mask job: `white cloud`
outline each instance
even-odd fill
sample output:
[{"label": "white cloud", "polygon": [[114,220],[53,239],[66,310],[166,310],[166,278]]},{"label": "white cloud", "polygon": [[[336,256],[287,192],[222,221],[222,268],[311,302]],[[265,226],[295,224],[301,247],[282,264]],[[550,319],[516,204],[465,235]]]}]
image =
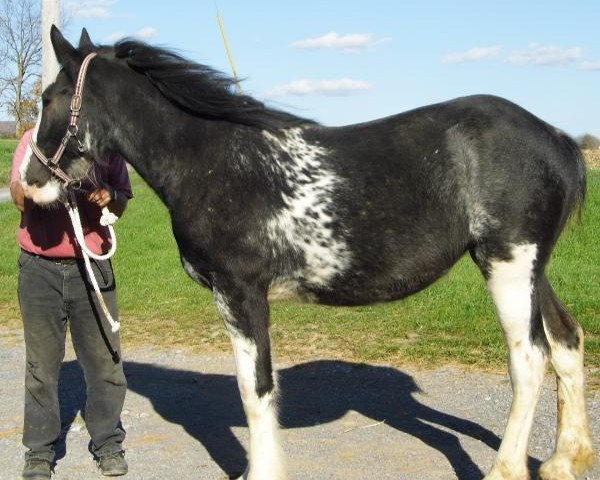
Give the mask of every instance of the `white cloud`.
[{"label": "white cloud", "polygon": [[391,39],[374,39],[372,34],[356,34],[340,35],[335,32],[331,32],[319,37],[309,38],[293,42],[291,45],[296,48],[305,49],[333,49],[340,50],[347,53],[355,53],[360,51],[389,41]]},{"label": "white cloud", "polygon": [[126,37],[131,37],[136,38],[142,40],[148,40],[153,38],[156,36],[157,30],[152,27],[145,27],[132,34],[125,33],[120,31],[115,32],[106,37],[105,40],[109,43],[114,43]]},{"label": "white cloud", "polygon": [[484,47],[476,46],[464,52],[459,52],[451,53],[443,57],[442,63],[447,64],[454,64],[461,63],[478,61],[495,57],[501,52],[501,46],[494,46]]},{"label": "white cloud", "polygon": [[117,0],[83,0],[75,2],[70,2],[65,5],[68,14],[74,18],[88,20],[104,20],[109,19],[112,15],[110,8],[115,2]]},{"label": "white cloud", "polygon": [[307,95],[346,96],[366,91],[372,88],[371,84],[365,81],[348,78],[343,78],[334,80],[321,80],[301,79],[293,81],[287,84],[276,87],[267,94],[267,97],[278,97],[288,95],[302,96]]},{"label": "white cloud", "polygon": [[157,31],[155,28],[151,27],[144,27],[136,32],[133,36],[137,38],[146,40],[154,38],[156,35]]},{"label": "white cloud", "polygon": [[112,34],[108,35],[105,39],[106,42],[110,43],[114,43],[126,37],[127,35],[126,33],[122,32],[113,32]]},{"label": "white cloud", "polygon": [[582,58],[583,52],[580,47],[576,47],[565,49],[561,47],[532,44],[526,49],[512,53],[505,59],[508,63],[525,65],[526,64],[543,66],[552,65],[564,65],[572,63]]},{"label": "white cloud", "polygon": [[580,69],[584,70],[593,71],[600,71],[600,60],[596,60],[598,61],[585,61],[581,63],[580,68]]}]

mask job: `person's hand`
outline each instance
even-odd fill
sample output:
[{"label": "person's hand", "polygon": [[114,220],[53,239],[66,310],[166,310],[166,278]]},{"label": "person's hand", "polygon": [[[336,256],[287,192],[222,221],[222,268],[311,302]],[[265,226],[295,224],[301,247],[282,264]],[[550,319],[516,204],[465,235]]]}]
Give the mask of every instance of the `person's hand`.
[{"label": "person's hand", "polygon": [[15,181],[10,183],[10,190],[11,196],[16,207],[19,211],[24,212],[26,199],[24,195],[24,191],[22,185],[20,181]]},{"label": "person's hand", "polygon": [[94,189],[88,196],[88,200],[102,208],[106,206],[115,199],[115,191],[110,186],[106,185],[105,187]]}]

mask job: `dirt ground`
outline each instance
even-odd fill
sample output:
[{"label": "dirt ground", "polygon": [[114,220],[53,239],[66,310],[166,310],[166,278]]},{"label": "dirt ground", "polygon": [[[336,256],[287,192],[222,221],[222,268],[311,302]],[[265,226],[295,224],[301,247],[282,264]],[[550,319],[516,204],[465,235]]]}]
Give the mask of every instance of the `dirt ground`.
[{"label": "dirt ground", "polygon": [[[336,479],[353,480],[376,479],[439,480],[446,479],[479,480],[490,467],[499,444],[511,398],[509,383],[505,375],[471,372],[451,368],[428,371],[401,370],[384,365],[369,365],[320,359],[296,364],[280,364],[282,442],[288,458],[290,479]],[[228,355],[190,355],[184,351],[146,348],[125,351],[125,365],[129,388],[122,420],[127,431],[126,448],[130,467],[129,480],[178,479],[226,479],[243,471],[246,462],[247,430],[237,389],[232,358]],[[3,478],[20,479],[24,449],[21,444],[24,349],[20,332],[0,330],[0,376],[3,387],[0,393],[0,462]],[[70,348],[61,373],[60,394],[64,436],[57,450],[58,459],[53,479],[72,480],[101,478],[87,450],[88,436],[80,413],[86,397],[81,372]],[[530,450],[530,467],[535,474],[542,460],[552,452],[555,427],[556,400],[553,380],[548,376],[538,409]],[[588,398],[593,432],[600,433],[600,395],[597,391]],[[596,467],[584,478],[600,480],[600,468]]]}]

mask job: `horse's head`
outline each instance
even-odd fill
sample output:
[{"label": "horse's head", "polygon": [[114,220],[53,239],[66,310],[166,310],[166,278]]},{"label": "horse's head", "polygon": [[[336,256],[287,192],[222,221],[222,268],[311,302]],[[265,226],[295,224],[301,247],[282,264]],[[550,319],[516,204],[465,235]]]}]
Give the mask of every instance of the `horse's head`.
[{"label": "horse's head", "polygon": [[[51,33],[52,44],[57,58],[62,67],[54,82],[45,89],[42,96],[42,110],[33,133],[33,145],[29,148],[20,170],[25,195],[37,203],[43,205],[50,204],[63,197],[69,182],[76,183],[86,178],[93,162],[92,158],[87,152],[89,148],[89,139],[87,135],[87,121],[92,115],[90,103],[84,94],[82,98],[74,99],[77,80],[86,57],[94,48],[85,29],[82,33],[79,48],[74,48],[63,36],[57,28],[53,26]],[[44,164],[44,159],[49,160],[48,165]],[[78,111],[78,102],[82,109]]]}]

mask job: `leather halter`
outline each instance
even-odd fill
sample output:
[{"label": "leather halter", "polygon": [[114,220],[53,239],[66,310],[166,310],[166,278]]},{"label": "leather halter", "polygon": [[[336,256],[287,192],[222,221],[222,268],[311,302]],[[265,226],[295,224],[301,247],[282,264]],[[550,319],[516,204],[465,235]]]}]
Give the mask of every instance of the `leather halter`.
[{"label": "leather halter", "polygon": [[30,140],[30,146],[34,154],[40,162],[50,170],[51,174],[62,180],[66,187],[82,182],[79,180],[75,180],[69,175],[59,166],[59,162],[69,142],[73,137],[77,142],[77,149],[83,154],[86,148],[78,137],[78,122],[82,103],[82,99],[85,79],[89,65],[92,59],[97,56],[97,53],[90,53],[84,59],[79,71],[74,94],[72,97],[70,105],[70,121],[65,134],[62,139],[58,148],[52,157],[46,157],[35,142],[32,136]]}]

